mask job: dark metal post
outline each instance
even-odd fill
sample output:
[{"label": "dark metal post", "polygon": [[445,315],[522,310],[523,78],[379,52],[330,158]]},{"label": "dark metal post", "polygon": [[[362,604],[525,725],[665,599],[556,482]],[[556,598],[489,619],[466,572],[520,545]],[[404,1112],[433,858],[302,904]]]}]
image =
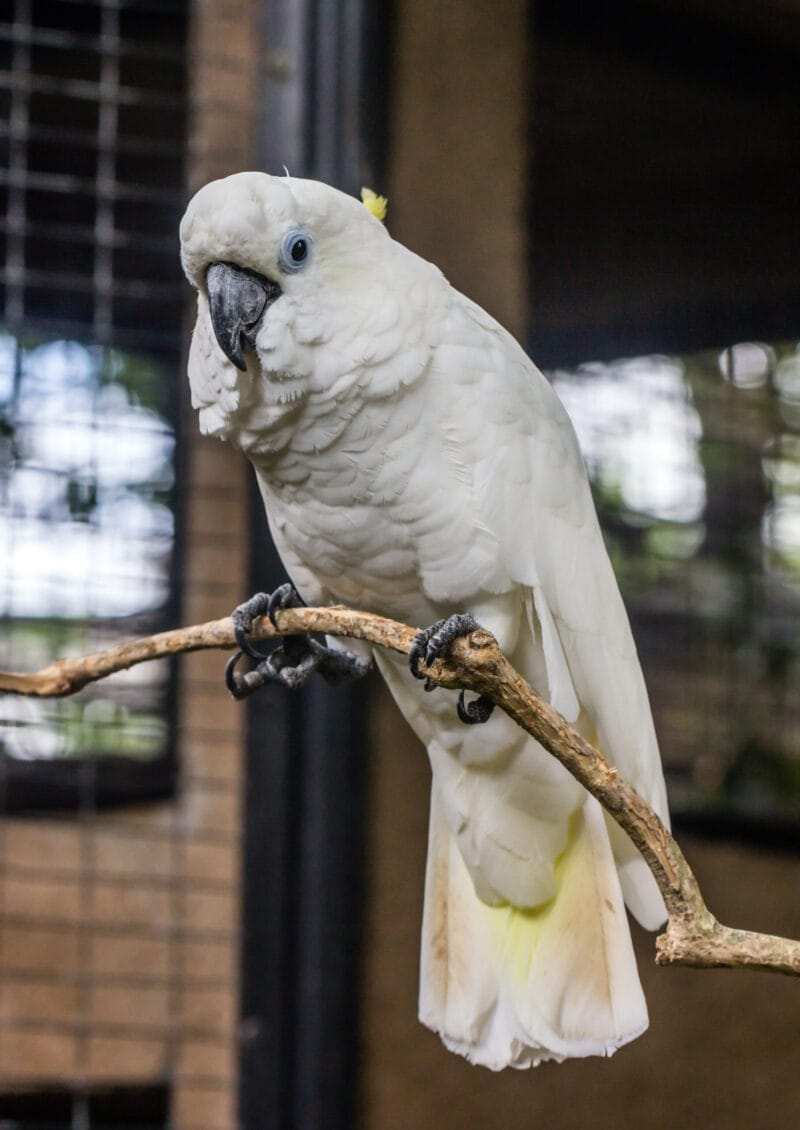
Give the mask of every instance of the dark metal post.
[{"label": "dark metal post", "polygon": [[[333,690],[320,680],[294,695],[274,689],[250,699],[247,756],[242,996],[241,1127],[248,1130],[354,1130],[358,1065],[358,949],[363,898],[361,864],[365,788],[364,723],[366,686]],[[265,74],[260,166],[276,174],[286,166],[293,175],[317,177],[352,192],[373,179],[380,156],[374,139],[385,137],[384,123],[368,110],[388,31],[362,0],[265,0],[263,25]],[[252,490],[253,538],[251,589],[271,589],[287,578],[270,541],[259,495]]]}]

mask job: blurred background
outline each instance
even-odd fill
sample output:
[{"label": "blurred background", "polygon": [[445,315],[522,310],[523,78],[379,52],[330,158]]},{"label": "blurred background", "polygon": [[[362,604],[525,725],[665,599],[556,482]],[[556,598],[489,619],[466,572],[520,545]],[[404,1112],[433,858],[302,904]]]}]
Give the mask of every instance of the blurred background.
[{"label": "blurred background", "polygon": [[[800,937],[800,274],[796,244],[800,208],[800,11],[788,0],[597,0],[393,0],[0,0],[0,666],[24,671],[137,634],[225,615],[243,597],[284,580],[242,457],[195,434],[184,374],[192,302],[177,262],[177,224],[190,193],[204,181],[249,167],[319,177],[355,193],[363,183],[389,195],[389,229],[511,328],[552,379],[576,425],[651,690],[678,834],[716,913],[739,926]],[[136,668],[63,701],[0,699],[0,1128],[11,1130],[358,1130],[556,1127],[786,1127],[800,1114],[800,1000],[796,984],[754,974],[655,969],[652,936],[636,935],[652,1030],[613,1058],[493,1075],[452,1056],[415,1018],[429,774],[426,759],[376,679],[350,692],[263,693],[244,707],[226,696],[218,653]]]}]

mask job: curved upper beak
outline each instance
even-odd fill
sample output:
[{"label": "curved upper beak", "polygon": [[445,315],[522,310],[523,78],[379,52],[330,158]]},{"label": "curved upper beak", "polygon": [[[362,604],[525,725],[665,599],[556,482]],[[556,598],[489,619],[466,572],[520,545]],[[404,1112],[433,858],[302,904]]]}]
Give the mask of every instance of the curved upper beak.
[{"label": "curved upper beak", "polygon": [[233,364],[242,371],[246,370],[245,352],[255,349],[255,338],[262,318],[268,306],[282,294],[279,286],[257,273],[230,263],[218,262],[210,265],[206,273],[206,284],[209,300],[211,320],[215,335],[220,347]]}]

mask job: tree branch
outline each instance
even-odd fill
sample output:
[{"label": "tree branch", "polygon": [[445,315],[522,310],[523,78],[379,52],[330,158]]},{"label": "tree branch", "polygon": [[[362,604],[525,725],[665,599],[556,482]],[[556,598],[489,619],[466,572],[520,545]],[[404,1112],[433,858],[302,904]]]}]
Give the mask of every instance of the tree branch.
[{"label": "tree branch", "polygon": [[[492,635],[481,628],[453,644],[449,660],[435,662],[427,673],[435,684],[449,688],[461,688],[486,695],[556,758],[595,797],[629,835],[647,863],[664,898],[668,914],[667,929],[656,939],[656,961],[660,964],[715,968],[745,967],[800,976],[800,941],[729,928],[718,922],[706,906],[698,884],[682,852],[657,815],[599,752],[532,690],[503,655]],[[232,649],[235,645],[232,622],[227,618],[135,640],[78,660],[60,660],[34,674],[0,673],[0,692],[42,697],[66,696],[113,673],[156,658],[205,649]],[[265,620],[258,621],[252,634],[258,640],[294,633],[313,632],[356,638],[407,655],[416,633],[411,627],[371,614],[335,607],[290,609],[277,613],[278,629]]]}]

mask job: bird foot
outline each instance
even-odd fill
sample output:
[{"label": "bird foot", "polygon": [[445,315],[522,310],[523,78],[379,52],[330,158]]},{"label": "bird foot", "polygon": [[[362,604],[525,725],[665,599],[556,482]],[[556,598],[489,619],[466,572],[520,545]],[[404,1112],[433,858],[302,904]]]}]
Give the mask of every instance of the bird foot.
[{"label": "bird foot", "polygon": [[[433,624],[417,633],[409,654],[409,664],[412,675],[417,678],[425,680],[425,691],[432,691],[436,685],[420,671],[420,663],[429,666],[437,659],[446,657],[454,640],[468,635],[477,630],[480,626],[470,613],[452,615]],[[488,721],[494,709],[494,703],[486,696],[482,695],[467,704],[463,689],[458,696],[457,711],[460,720],[466,724],[479,724]]]},{"label": "bird foot", "polygon": [[[225,665],[225,683],[233,697],[241,700],[268,683],[279,683],[293,690],[304,685],[316,670],[332,685],[337,686],[362,677],[369,671],[370,662],[344,649],[333,648],[308,635],[285,636],[271,651],[262,652],[248,638],[255,618],[266,615],[274,625],[277,611],[287,608],[302,607],[304,603],[291,583],[286,583],[270,594],[259,593],[237,607],[232,614],[235,637],[240,648]],[[252,669],[242,674],[236,669],[243,655],[255,660]]]},{"label": "bird foot", "polygon": [[236,641],[242,653],[257,661],[266,658],[270,653],[260,651],[252,642],[249,637],[254,620],[266,615],[274,626],[276,626],[276,612],[283,609],[303,607],[304,603],[291,581],[280,586],[271,593],[257,593],[234,609],[231,615]]}]

